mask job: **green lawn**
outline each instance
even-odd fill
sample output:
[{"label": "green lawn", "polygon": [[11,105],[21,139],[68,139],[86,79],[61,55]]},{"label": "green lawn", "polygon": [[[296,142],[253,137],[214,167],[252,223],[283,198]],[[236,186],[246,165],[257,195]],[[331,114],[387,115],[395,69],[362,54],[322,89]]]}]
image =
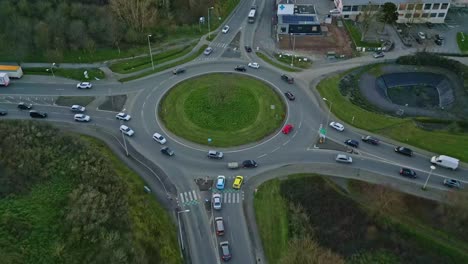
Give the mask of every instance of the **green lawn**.
[{"label": "green lawn", "polygon": [[[260,140],[272,133],[280,126],[285,116],[285,107],[279,95],[263,82],[238,74],[210,74],[185,81],[172,88],[170,92],[165,96],[159,108],[159,116],[168,129],[179,136],[200,144],[208,144],[208,138],[212,139],[210,145],[222,147],[236,146]],[[273,104],[275,109],[270,109]]]},{"label": "green lawn", "polygon": [[90,103],[96,98],[92,96],[59,96],[55,102],[56,105],[65,106],[71,106],[77,104],[77,105],[86,106]]},{"label": "green lawn", "polygon": [[256,217],[256,221],[259,231],[266,257],[269,263],[277,263],[288,247],[289,236],[288,227],[288,210],[286,201],[282,197],[280,191],[280,181],[276,179],[266,182],[259,186],[254,198],[254,205]]},{"label": "green lawn", "polygon": [[464,53],[468,52],[468,34],[466,34],[463,32],[458,32],[457,35],[457,43],[459,48],[462,53]]},{"label": "green lawn", "polygon": [[307,61],[304,61],[304,57],[300,56],[295,57],[297,56],[287,55],[278,53],[274,55],[277,60],[286,64],[291,64],[292,61],[294,66],[294,67],[298,67],[300,68],[307,69],[311,67],[312,63],[307,57]]},{"label": "green lawn", "polygon": [[[126,60],[117,62],[111,65],[110,68],[113,72],[124,74],[138,71],[152,67],[151,58],[150,56],[145,56]],[[153,61],[156,68],[161,64],[178,58],[183,56],[189,53],[197,44],[193,44],[191,45],[187,45],[181,48],[173,49],[157,54],[153,54]]]},{"label": "green lawn", "polygon": [[260,52],[256,52],[256,55],[262,59],[262,60],[275,67],[281,69],[285,71],[292,72],[299,72],[302,70],[298,69],[292,68],[288,66],[284,65],[273,60],[271,58],[264,54]]},{"label": "green lawn", "polygon": [[351,38],[352,38],[354,43],[355,43],[356,47],[364,47],[369,48],[367,47],[376,48],[381,47],[381,44],[379,43],[375,43],[363,41],[361,41],[361,37],[362,37],[361,33],[358,27],[355,26],[351,20],[344,20],[344,22],[345,26],[350,34]]},{"label": "green lawn", "polygon": [[[94,68],[87,68],[89,69],[82,68],[78,69],[60,68],[54,68],[53,71],[54,75],[57,76],[63,77],[80,81],[91,81],[96,80],[95,78],[101,79],[105,79],[105,74],[100,69]],[[23,68],[24,74],[37,75],[44,75],[53,76],[52,72],[50,68],[40,67],[35,68]],[[84,78],[84,71],[88,71],[88,75],[89,79]]]},{"label": "green lawn", "polygon": [[408,145],[412,145],[439,154],[447,154],[468,162],[468,135],[461,133],[457,134],[443,131],[428,131],[418,128],[412,119],[408,118],[401,119],[367,111],[353,104],[341,95],[338,89],[339,81],[345,74],[341,74],[323,80],[318,84],[317,89],[320,92],[321,96],[326,98],[333,103],[332,110],[335,116],[349,124],[353,122],[353,126],[378,134],[381,134],[388,137]]}]

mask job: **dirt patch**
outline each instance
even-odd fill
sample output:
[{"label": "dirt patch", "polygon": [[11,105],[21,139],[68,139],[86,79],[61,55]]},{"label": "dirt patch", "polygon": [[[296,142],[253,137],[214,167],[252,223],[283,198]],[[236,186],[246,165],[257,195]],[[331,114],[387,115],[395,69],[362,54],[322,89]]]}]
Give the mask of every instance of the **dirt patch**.
[{"label": "dirt patch", "polygon": [[127,95],[117,95],[115,96],[106,96],[106,98],[105,102],[101,104],[98,108],[101,110],[116,111],[122,111],[123,108],[125,104],[127,97]]}]

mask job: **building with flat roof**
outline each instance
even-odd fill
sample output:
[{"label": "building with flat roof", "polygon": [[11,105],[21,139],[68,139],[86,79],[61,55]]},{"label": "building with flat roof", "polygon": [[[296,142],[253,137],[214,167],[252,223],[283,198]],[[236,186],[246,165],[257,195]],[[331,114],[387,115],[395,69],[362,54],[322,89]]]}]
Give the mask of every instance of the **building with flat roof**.
[{"label": "building with flat roof", "polygon": [[315,9],[314,5],[310,4],[284,4],[280,2],[277,6],[277,35],[319,35],[322,33],[319,20]]}]

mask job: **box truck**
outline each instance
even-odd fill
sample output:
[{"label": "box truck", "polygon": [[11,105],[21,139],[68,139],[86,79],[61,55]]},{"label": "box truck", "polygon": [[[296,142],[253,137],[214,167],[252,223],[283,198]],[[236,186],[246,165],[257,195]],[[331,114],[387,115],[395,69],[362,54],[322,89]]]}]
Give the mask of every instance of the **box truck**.
[{"label": "box truck", "polygon": [[20,78],[23,76],[23,72],[21,67],[20,66],[10,65],[0,65],[0,73],[7,73],[10,79],[11,78]]},{"label": "box truck", "polygon": [[9,77],[7,73],[0,73],[0,85],[3,86],[8,86],[10,81]]},{"label": "box truck", "polygon": [[440,156],[433,156],[431,159],[431,163],[442,167],[449,168],[453,170],[457,169],[457,168],[459,164],[459,160],[448,156],[442,155],[438,155]]}]

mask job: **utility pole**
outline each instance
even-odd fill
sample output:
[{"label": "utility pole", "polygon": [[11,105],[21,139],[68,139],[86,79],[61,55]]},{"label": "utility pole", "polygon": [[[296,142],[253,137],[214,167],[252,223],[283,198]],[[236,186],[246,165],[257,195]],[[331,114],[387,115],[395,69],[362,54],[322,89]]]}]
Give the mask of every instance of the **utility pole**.
[{"label": "utility pole", "polygon": [[150,42],[150,37],[153,35],[149,34],[147,36],[149,49],[151,60],[152,66],[153,71],[154,69],[154,65],[152,53]]}]

